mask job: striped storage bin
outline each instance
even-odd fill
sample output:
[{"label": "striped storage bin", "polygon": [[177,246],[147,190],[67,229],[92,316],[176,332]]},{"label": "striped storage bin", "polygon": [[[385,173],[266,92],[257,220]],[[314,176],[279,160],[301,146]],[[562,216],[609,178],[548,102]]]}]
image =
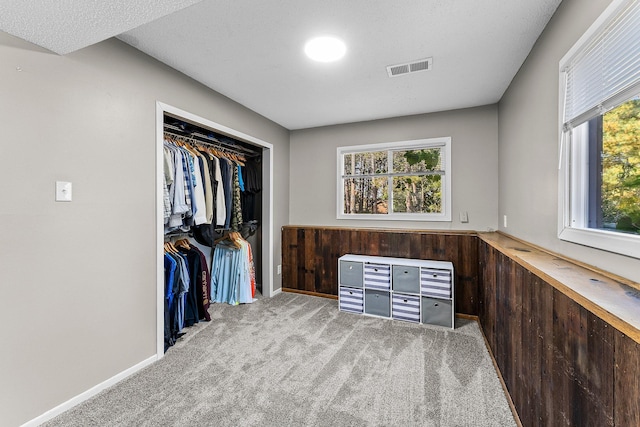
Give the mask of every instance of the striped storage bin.
[{"label": "striped storage bin", "polygon": [[339,307],[341,311],[346,311],[354,313],[363,313],[364,304],[363,303],[363,290],[354,288],[340,287],[339,294]]},{"label": "striped storage bin", "polygon": [[420,297],[415,295],[409,295],[394,293],[392,299],[392,318],[395,319],[419,323],[420,321]]},{"label": "striped storage bin", "polygon": [[391,284],[391,266],[387,264],[383,264],[365,263],[364,268],[364,284],[365,288],[379,290],[390,290]]},{"label": "striped storage bin", "polygon": [[451,298],[452,276],[452,272],[449,270],[426,268],[422,267],[421,270],[421,293],[423,296],[427,296],[439,298]]}]

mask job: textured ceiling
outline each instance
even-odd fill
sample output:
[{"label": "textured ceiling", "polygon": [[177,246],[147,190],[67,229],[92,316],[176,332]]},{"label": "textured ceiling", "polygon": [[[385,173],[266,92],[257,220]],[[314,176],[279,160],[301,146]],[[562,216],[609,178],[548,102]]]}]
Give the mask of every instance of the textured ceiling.
[{"label": "textured ceiling", "polygon": [[196,3],[200,0],[73,0],[48,1],[44,0],[0,0],[0,29],[6,32],[62,55],[96,43]]},{"label": "textured ceiling", "polygon": [[[68,0],[55,3],[6,1],[0,3],[0,29],[59,53],[70,52],[122,32],[120,39],[204,84],[289,129],[295,129],[463,108],[495,103],[500,99],[561,0],[404,0],[397,2],[365,0],[327,0],[319,1],[277,0],[129,1],[107,2]],[[310,37],[328,34],[339,36],[348,45],[345,59],[335,63],[314,63],[303,55],[304,44]],[[387,75],[386,66],[420,59],[433,57],[433,70],[391,78]]]}]

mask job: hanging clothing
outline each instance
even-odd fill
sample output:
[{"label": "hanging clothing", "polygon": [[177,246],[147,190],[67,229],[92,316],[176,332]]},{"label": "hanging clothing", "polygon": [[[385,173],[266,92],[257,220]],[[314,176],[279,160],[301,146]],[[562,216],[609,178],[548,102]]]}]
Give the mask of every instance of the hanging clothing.
[{"label": "hanging clothing", "polygon": [[[215,223],[215,227],[227,230],[240,231],[244,221],[254,220],[260,216],[256,212],[255,194],[260,190],[261,185],[255,161],[247,161],[244,157],[201,146],[196,143],[190,145],[170,137],[165,137],[163,152],[164,179],[163,188],[165,235],[176,231],[189,232],[192,227]],[[242,165],[246,161],[247,166]]]},{"label": "hanging clothing", "polygon": [[211,175],[208,156],[198,151],[201,173],[201,177],[204,185],[205,199],[205,204],[206,224],[211,224],[213,217],[213,195]]},{"label": "hanging clothing", "polygon": [[211,320],[208,312],[210,295],[210,277],[206,262],[206,258],[202,252],[193,245],[189,248],[179,248],[180,252],[184,254],[189,264],[190,284],[188,303],[188,307],[185,312],[185,322],[186,326],[190,326],[202,319],[209,321]]},{"label": "hanging clothing", "polygon": [[250,277],[251,295],[254,299],[255,298],[256,286],[256,280],[255,267],[253,253],[252,248],[250,244],[247,244],[248,248],[248,253],[250,272]]},{"label": "hanging clothing", "polygon": [[188,327],[199,322],[198,296],[198,290],[202,290],[198,285],[199,280],[198,273],[200,269],[200,258],[191,252],[185,252],[180,249],[181,252],[187,261],[190,283],[189,290],[185,297],[184,326]]},{"label": "hanging clothing", "polygon": [[241,195],[239,181],[239,173],[238,167],[233,167],[233,185],[232,192],[233,190],[232,211],[232,219],[230,227],[231,231],[240,231],[243,222],[242,217],[241,199]]},{"label": "hanging clothing", "polygon": [[194,225],[198,225],[206,223],[207,219],[205,194],[205,190],[200,167],[200,158],[196,154],[189,152],[193,166],[194,172],[192,175],[192,182],[194,190],[194,196],[195,202],[193,206]]},{"label": "hanging clothing", "polygon": [[223,192],[225,203],[226,211],[224,227],[225,229],[229,229],[231,225],[232,216],[233,190],[233,173],[230,161],[226,159],[221,157],[220,159],[221,173],[224,192]]},{"label": "hanging clothing", "polygon": [[193,161],[189,152],[183,148],[178,147],[178,150],[181,156],[181,163],[183,171],[185,194],[185,202],[189,208],[185,213],[183,220],[185,226],[187,227],[182,230],[188,230],[188,226],[192,225],[196,206],[196,198],[194,192],[194,172]]},{"label": "hanging clothing", "polygon": [[244,189],[241,194],[242,216],[244,221],[246,222],[254,220],[258,220],[261,216],[258,210],[257,200],[258,194],[262,189],[260,173],[260,164],[257,159],[248,159],[245,164],[241,169],[242,178],[243,178]]},{"label": "hanging clothing", "polygon": [[224,185],[222,175],[222,168],[220,158],[214,157],[215,172],[216,190],[216,225],[220,227],[224,227],[226,222],[226,202],[224,190]]},{"label": "hanging clothing", "polygon": [[164,343],[165,353],[168,348],[174,344],[177,338],[177,328],[176,330],[172,327],[174,323],[172,318],[175,310],[175,304],[173,304],[174,296],[173,288],[175,285],[175,276],[177,268],[177,262],[172,257],[165,253],[164,260],[165,285],[164,290]]},{"label": "hanging clothing", "polygon": [[188,275],[185,268],[182,257],[178,254],[174,253],[165,252],[165,311],[164,315],[165,321],[165,350],[175,343],[183,326],[184,300],[184,295],[188,287]]},{"label": "hanging clothing", "polygon": [[216,245],[212,262],[211,285],[212,301],[219,303],[227,303],[233,305],[237,305],[243,303],[252,303],[255,295],[255,273],[252,281],[253,261],[250,246],[245,240],[241,239],[237,241],[239,247],[232,246],[232,242],[226,240],[221,242]]},{"label": "hanging clothing", "polygon": [[178,228],[183,225],[183,219],[190,210],[190,201],[189,188],[184,175],[183,158],[182,154],[177,147],[165,142],[165,146],[170,156],[170,162],[173,168],[173,178],[169,190],[169,197],[171,204],[170,210],[171,212],[170,218],[166,224],[165,231]]},{"label": "hanging clothing", "polygon": [[245,188],[242,173],[242,167],[241,165],[237,165],[238,178],[240,190],[242,192],[246,191],[245,190]]},{"label": "hanging clothing", "polygon": [[164,265],[165,269],[165,311],[164,315],[165,323],[165,350],[176,342],[185,327],[189,327],[202,320],[211,321],[208,311],[210,303],[210,276],[205,255],[196,247],[192,245],[187,246],[183,243],[177,250],[174,246],[169,252],[165,243]]}]

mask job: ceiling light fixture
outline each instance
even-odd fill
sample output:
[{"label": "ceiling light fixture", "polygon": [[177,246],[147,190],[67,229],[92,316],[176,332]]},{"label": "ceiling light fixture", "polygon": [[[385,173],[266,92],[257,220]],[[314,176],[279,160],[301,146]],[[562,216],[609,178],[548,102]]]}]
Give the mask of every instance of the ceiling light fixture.
[{"label": "ceiling light fixture", "polygon": [[319,62],[332,62],[340,59],[346,54],[346,46],[342,41],[334,37],[324,36],[326,37],[319,37],[309,40],[306,44],[304,49],[307,56],[312,59]]}]

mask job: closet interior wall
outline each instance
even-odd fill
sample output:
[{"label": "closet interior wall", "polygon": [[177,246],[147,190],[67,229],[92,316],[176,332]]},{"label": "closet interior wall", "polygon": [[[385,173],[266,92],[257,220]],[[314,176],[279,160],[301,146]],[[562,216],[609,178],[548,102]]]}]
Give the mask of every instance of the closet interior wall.
[{"label": "closet interior wall", "polygon": [[[256,175],[261,181],[262,173],[262,148],[223,134],[218,131],[206,128],[196,123],[189,122],[181,118],[165,113],[163,125],[164,135],[173,137],[177,139],[214,148],[224,153],[239,155],[257,161]],[[262,292],[262,267],[263,263],[262,236],[263,232],[262,203],[262,190],[255,194],[254,220],[257,220],[257,225],[252,233],[244,237],[250,243],[254,256],[255,273],[258,291]],[[196,241],[192,231],[165,234],[165,241],[174,241],[178,239],[187,238],[189,242],[206,254],[208,263],[212,262],[212,256],[213,248]],[[216,236],[221,236],[229,230],[216,226]]]}]

